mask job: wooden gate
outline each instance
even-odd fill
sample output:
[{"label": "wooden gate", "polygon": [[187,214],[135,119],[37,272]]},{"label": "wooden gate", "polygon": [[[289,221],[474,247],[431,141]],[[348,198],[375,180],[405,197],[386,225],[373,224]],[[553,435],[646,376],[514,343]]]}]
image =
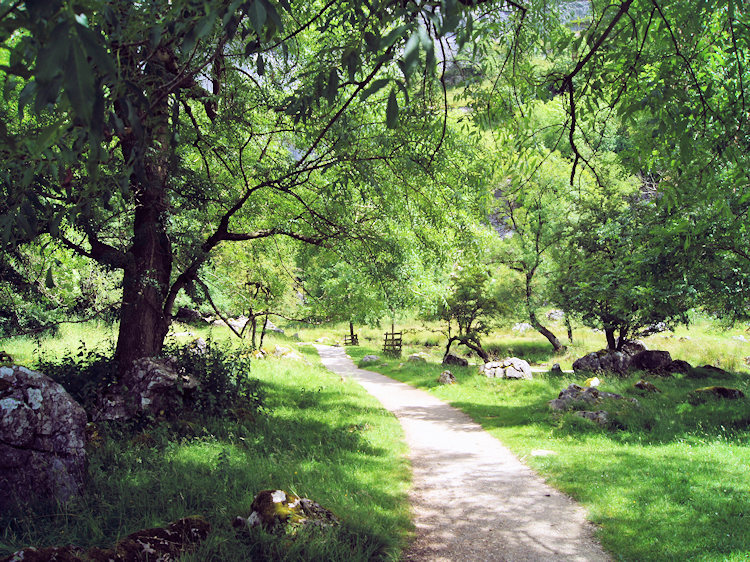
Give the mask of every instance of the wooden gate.
[{"label": "wooden gate", "polygon": [[349,334],[344,336],[344,345],[347,346],[357,346],[359,345],[358,340],[358,335],[356,334]]},{"label": "wooden gate", "polygon": [[383,353],[386,355],[396,357],[400,357],[402,352],[402,332],[393,332],[389,333],[385,333],[385,337],[383,349]]}]

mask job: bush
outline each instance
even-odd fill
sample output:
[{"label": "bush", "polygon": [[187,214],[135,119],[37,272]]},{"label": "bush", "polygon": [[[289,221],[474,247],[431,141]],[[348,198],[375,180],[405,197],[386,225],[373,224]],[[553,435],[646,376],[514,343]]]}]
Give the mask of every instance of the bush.
[{"label": "bush", "polygon": [[[228,346],[222,346],[208,342],[205,351],[200,352],[194,347],[169,344],[164,348],[164,355],[174,358],[179,371],[192,376],[198,381],[198,388],[189,406],[193,412],[206,416],[223,416],[229,414],[252,417],[263,409],[263,394],[260,381],[250,378],[250,355],[235,352]],[[97,398],[105,388],[117,381],[117,364],[110,353],[88,350],[82,344],[75,355],[69,354],[61,359],[51,359],[41,356],[37,369],[60,384],[89,412],[95,407]]]}]

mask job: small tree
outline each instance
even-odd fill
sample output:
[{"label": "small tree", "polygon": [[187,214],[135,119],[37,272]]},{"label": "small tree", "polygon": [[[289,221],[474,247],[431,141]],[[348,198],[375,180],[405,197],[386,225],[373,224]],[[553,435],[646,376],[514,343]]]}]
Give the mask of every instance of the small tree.
[{"label": "small tree", "polygon": [[636,335],[639,329],[658,322],[672,322],[687,323],[687,311],[692,307],[695,291],[684,274],[685,266],[678,253],[674,253],[654,242],[650,231],[662,221],[652,204],[641,202],[633,203],[608,216],[582,222],[573,243],[559,256],[553,297],[559,306],[577,315],[587,326],[604,330],[609,350],[620,350],[629,336]]},{"label": "small tree", "polygon": [[446,347],[445,356],[450,353],[452,345],[457,342],[475,352],[486,363],[490,356],[482,346],[481,338],[489,333],[493,326],[493,322],[502,312],[503,303],[507,303],[510,299],[500,297],[498,293],[502,290],[498,281],[487,269],[476,265],[459,268],[451,275],[449,288],[436,307],[435,317],[446,322],[446,334],[448,339]]}]

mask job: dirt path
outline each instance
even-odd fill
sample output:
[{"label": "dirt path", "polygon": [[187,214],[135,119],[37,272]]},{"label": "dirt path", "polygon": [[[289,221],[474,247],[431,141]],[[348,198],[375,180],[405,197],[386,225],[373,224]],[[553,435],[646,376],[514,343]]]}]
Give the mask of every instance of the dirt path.
[{"label": "dirt path", "polygon": [[413,486],[410,494],[417,534],[416,539],[403,557],[408,561],[544,561],[553,560],[576,561],[601,561],[610,559],[593,537],[593,526],[585,520],[585,511],[568,497],[547,485],[506,448],[463,413],[427,393],[379,374],[357,368],[342,348],[315,345],[324,365],[333,372],[354,378],[400,420],[405,432],[413,469]]}]

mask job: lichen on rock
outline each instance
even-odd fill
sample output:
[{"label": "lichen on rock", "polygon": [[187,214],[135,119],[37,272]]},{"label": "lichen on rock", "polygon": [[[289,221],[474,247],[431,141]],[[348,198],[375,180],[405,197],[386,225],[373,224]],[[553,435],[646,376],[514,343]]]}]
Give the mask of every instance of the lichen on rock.
[{"label": "lichen on rock", "polygon": [[311,526],[326,527],[339,525],[339,519],[330,511],[310,499],[300,497],[282,490],[276,490],[264,490],[258,493],[251,504],[251,514],[248,518],[237,517],[233,526],[240,527],[244,526],[251,527],[259,526],[270,532],[292,532],[302,526]]}]

